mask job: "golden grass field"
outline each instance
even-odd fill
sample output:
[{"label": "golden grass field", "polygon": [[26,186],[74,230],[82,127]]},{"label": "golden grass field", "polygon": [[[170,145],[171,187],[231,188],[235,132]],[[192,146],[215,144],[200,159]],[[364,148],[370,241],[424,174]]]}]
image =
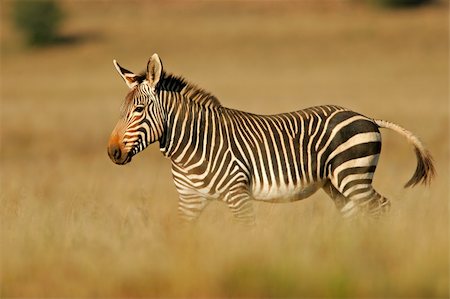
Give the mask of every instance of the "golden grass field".
[{"label": "golden grass field", "polygon": [[[0,242],[1,258],[0,297],[131,298],[137,297],[248,298],[271,297],[296,298],[449,298],[449,197],[448,6],[443,2],[419,9],[387,10],[336,1],[311,2],[178,2],[146,4],[139,2],[100,1],[68,1],[62,3],[67,19],[62,31],[71,42],[44,49],[26,49],[10,22],[11,2],[1,1],[1,141]],[[170,164],[153,145],[125,166],[114,165],[107,156],[106,145],[127,89],[111,63],[115,57],[123,66],[138,72],[145,68],[147,60],[155,51],[160,55],[167,71],[182,75],[218,96],[225,106],[265,114],[295,110],[321,104],[342,105],[369,116],[396,122],[418,135],[434,156],[438,176],[429,187],[402,188],[415,169],[415,156],[407,141],[390,131],[383,131],[383,149],[374,183],[378,191],[393,201],[392,213],[378,221],[344,221],[330,200],[322,190],[306,200],[290,204],[256,204],[257,225],[249,231],[235,224],[226,206],[219,202],[209,205],[196,225],[182,229],[177,222],[177,194],[171,179]]]}]

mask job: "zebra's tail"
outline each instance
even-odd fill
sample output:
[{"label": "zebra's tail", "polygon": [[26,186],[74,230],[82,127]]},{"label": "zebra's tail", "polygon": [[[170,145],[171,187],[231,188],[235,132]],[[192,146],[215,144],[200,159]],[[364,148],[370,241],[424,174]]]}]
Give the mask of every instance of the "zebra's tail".
[{"label": "zebra's tail", "polygon": [[409,131],[396,124],[387,121],[381,120],[373,120],[379,127],[384,128],[390,129],[398,133],[407,138],[407,139],[414,147],[415,152],[417,159],[417,166],[415,171],[411,179],[406,183],[404,187],[414,186],[419,183],[429,184],[435,175],[435,168],[433,164],[433,159],[430,153],[425,148],[419,139]]}]

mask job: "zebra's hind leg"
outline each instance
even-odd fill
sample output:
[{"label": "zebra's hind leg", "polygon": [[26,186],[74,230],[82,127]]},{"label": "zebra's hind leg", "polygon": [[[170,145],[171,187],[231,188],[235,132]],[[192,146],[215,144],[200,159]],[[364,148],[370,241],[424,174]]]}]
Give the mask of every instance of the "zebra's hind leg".
[{"label": "zebra's hind leg", "polygon": [[389,210],[390,206],[390,201],[378,193],[371,184],[371,179],[369,180],[354,180],[353,182],[349,182],[345,187],[340,186],[342,192],[329,181],[326,182],[323,187],[324,191],[333,199],[337,207],[344,217],[352,217],[361,214],[367,214],[374,217],[377,217]]},{"label": "zebra's hind leg", "polygon": [[366,213],[373,217],[378,217],[388,212],[390,209],[391,204],[389,200],[381,195],[371,186],[371,188],[366,192],[364,197],[359,197],[355,200],[365,213]]},{"label": "zebra's hind leg", "polygon": [[345,215],[351,211],[356,207],[361,213],[371,215],[369,216],[377,217],[384,213],[388,211],[390,207],[390,201],[386,198],[381,195],[375,190],[371,184],[366,187],[360,188],[362,189],[357,189],[347,194],[343,193],[349,198],[349,203],[346,204],[341,210],[344,215]]},{"label": "zebra's hind leg", "polygon": [[335,204],[338,210],[341,211],[342,209],[350,200],[341,194],[339,190],[334,187],[330,180],[327,180],[323,186],[322,187],[323,190],[331,197]]}]

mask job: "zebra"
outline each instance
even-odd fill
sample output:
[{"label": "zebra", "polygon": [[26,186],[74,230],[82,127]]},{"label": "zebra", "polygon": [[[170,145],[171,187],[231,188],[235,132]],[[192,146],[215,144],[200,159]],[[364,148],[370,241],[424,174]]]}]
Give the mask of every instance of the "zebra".
[{"label": "zebra", "polygon": [[159,148],[163,155],[171,160],[173,181],[179,194],[178,211],[182,219],[190,221],[196,220],[208,203],[214,200],[225,201],[237,220],[246,223],[255,223],[253,200],[276,203],[297,201],[308,197],[321,188],[329,195],[343,216],[367,215],[378,216],[390,209],[390,201],[373,189],[372,182],[381,149],[381,136],[379,128],[391,129],[406,138],[413,145],[417,160],[417,166],[411,179],[406,183],[405,188],[421,183],[428,184],[435,175],[435,170],[432,157],[415,135],[398,125],[388,121],[373,119],[339,106],[329,105],[313,107],[293,112],[271,115],[258,115],[224,107],[215,96],[191,83],[182,77],[165,72],[160,57],[154,53],[148,61],[146,72],[136,74],[122,67],[114,60],[114,66],[130,89],[121,108],[121,116],[110,137],[108,147],[108,155],[114,163],[122,165],[130,162],[133,156],[159,140]]}]

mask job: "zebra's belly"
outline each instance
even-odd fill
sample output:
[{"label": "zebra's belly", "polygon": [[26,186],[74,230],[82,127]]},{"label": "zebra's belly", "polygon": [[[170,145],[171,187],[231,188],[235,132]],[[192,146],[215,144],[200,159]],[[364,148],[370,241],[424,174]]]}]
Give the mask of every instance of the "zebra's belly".
[{"label": "zebra's belly", "polygon": [[273,187],[268,189],[258,190],[252,189],[252,195],[253,199],[261,201],[279,203],[286,202],[290,202],[300,200],[306,198],[310,196],[323,186],[323,182],[316,182],[308,185],[298,186],[287,186],[289,185],[271,186]]}]

